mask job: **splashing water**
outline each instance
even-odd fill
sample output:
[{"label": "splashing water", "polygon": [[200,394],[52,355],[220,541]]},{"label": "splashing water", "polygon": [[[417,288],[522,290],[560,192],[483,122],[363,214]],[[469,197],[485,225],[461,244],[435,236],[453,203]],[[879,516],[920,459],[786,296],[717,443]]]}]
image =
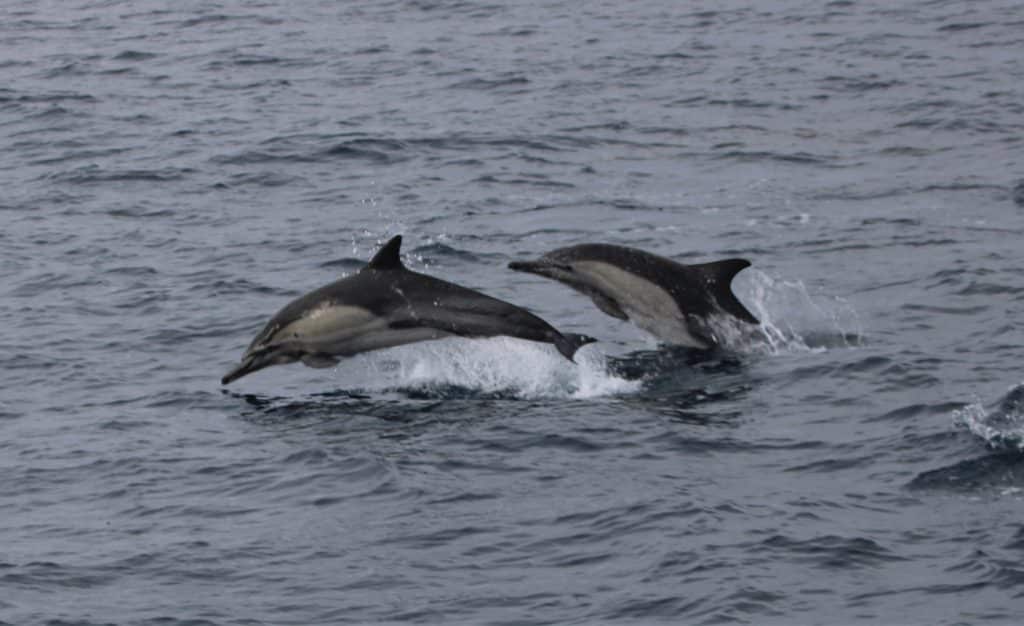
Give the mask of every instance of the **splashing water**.
[{"label": "splashing water", "polygon": [[575,364],[568,362],[554,350],[536,343],[505,337],[469,339],[454,338],[399,347],[382,353],[363,355],[356,367],[371,375],[364,389],[402,388],[433,389],[455,387],[486,394],[507,394],[527,398],[556,397],[581,399],[630,393],[641,388],[641,382],[628,380],[609,373],[604,354],[592,347],[583,348],[575,354]]},{"label": "splashing water", "polygon": [[[401,389],[440,393],[452,388],[476,394],[503,395],[525,398],[589,398],[634,393],[644,386],[645,376],[621,377],[609,364],[599,346],[586,346],[575,355],[575,364],[569,363],[549,346],[507,337],[494,337],[485,339],[452,338],[409,345],[355,357],[344,362],[337,370],[352,387],[361,391]],[[749,271],[742,282],[737,279],[737,294],[762,323],[752,327],[731,317],[719,316],[709,320],[710,330],[727,349],[741,353],[774,355],[797,352],[822,352],[831,347],[852,347],[862,345],[862,332],[858,317],[852,306],[840,298],[812,297],[803,282],[776,280],[761,272]]]},{"label": "splashing water", "polygon": [[979,401],[966,405],[961,409],[953,411],[953,422],[955,427],[966,427],[970,432],[984,440],[992,448],[1024,452],[1024,382],[1011,387],[997,405],[988,409]]},{"label": "splashing water", "polygon": [[857,313],[847,301],[837,297],[826,300],[821,297],[812,297],[802,281],[786,281],[775,279],[760,271],[749,269],[736,280],[737,294],[752,313],[762,321],[759,327],[752,327],[729,318],[715,318],[711,323],[716,336],[720,337],[724,345],[739,352],[772,355],[790,352],[820,352],[832,347],[855,347],[863,344],[863,331]]}]

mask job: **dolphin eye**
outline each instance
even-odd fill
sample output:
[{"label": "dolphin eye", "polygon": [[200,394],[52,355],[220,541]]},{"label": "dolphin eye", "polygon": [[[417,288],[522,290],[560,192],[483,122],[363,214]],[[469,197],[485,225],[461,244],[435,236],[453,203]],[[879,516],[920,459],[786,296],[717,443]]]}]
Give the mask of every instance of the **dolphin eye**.
[{"label": "dolphin eye", "polygon": [[572,266],[568,264],[558,264],[554,266],[566,272],[573,272],[574,270]]}]

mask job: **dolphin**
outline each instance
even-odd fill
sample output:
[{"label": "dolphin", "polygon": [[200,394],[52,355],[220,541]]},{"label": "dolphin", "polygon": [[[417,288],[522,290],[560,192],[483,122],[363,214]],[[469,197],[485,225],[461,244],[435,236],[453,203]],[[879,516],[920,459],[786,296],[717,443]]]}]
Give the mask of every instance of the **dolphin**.
[{"label": "dolphin", "polygon": [[294,300],[278,312],[248,346],[239,364],[222,377],[224,385],[266,367],[300,361],[309,367],[322,368],[337,365],[339,358],[379,349],[451,336],[486,337],[502,335],[553,344],[561,354],[571,361],[578,348],[596,340],[588,336],[561,333],[542,319],[522,308],[467,288],[407,269],[399,257],[402,238],[399,234],[387,242],[363,269],[354,274],[317,289]]},{"label": "dolphin", "polygon": [[638,249],[608,244],[583,244],[550,251],[536,260],[509,263],[511,269],[535,274],[561,282],[590,297],[601,311],[615,318],[630,321],[665,343],[709,350],[720,343],[708,321],[714,316],[731,317],[750,324],[759,324],[759,320],[742,305],[730,289],[732,278],[751,263],[743,259],[729,259],[705,264],[685,265]]}]

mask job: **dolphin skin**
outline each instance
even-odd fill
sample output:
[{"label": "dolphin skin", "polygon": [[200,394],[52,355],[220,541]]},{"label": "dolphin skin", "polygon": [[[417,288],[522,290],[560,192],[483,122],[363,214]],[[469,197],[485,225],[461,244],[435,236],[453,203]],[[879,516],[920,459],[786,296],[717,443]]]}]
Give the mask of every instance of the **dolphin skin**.
[{"label": "dolphin skin", "polygon": [[717,315],[735,318],[749,324],[760,323],[736,298],[729,287],[733,277],[751,263],[743,259],[729,259],[705,264],[685,265],[638,249],[608,244],[583,244],[554,250],[533,261],[509,263],[511,269],[535,274],[561,282],[590,297],[600,310],[615,318],[631,321],[663,342],[701,349],[710,349],[720,343],[708,322],[711,317]]},{"label": "dolphin skin", "polygon": [[266,367],[300,361],[310,367],[319,368],[335,366],[340,358],[378,349],[451,336],[474,337],[506,336],[553,344],[570,362],[577,349],[596,340],[587,336],[561,333],[545,321],[522,308],[467,288],[406,269],[400,259],[401,236],[395,236],[380,249],[367,266],[356,273],[315,290],[291,302],[275,315],[247,348],[239,364],[221,378],[224,385]]}]

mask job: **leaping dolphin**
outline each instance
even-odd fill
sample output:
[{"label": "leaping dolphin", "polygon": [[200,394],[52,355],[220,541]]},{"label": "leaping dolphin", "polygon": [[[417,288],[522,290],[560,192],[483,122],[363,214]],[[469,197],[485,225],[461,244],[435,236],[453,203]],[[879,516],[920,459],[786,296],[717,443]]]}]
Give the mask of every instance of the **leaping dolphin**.
[{"label": "leaping dolphin", "polygon": [[578,348],[596,340],[588,336],[561,333],[545,321],[522,308],[467,288],[406,269],[400,259],[401,236],[395,236],[380,249],[365,268],[352,275],[315,290],[291,302],[273,317],[247,348],[240,363],[221,378],[224,385],[265,367],[300,361],[309,367],[322,368],[337,365],[338,358],[373,350],[450,336],[487,337],[502,335],[553,344],[570,362]]},{"label": "leaping dolphin", "polygon": [[730,289],[732,278],[751,263],[743,259],[730,259],[705,264],[685,265],[638,249],[607,244],[583,244],[554,250],[533,261],[509,263],[509,268],[542,276],[561,282],[590,297],[600,310],[613,317],[632,322],[664,342],[701,349],[709,349],[720,343],[708,321],[711,316],[724,314],[751,324],[759,324],[759,320],[743,306]]}]

